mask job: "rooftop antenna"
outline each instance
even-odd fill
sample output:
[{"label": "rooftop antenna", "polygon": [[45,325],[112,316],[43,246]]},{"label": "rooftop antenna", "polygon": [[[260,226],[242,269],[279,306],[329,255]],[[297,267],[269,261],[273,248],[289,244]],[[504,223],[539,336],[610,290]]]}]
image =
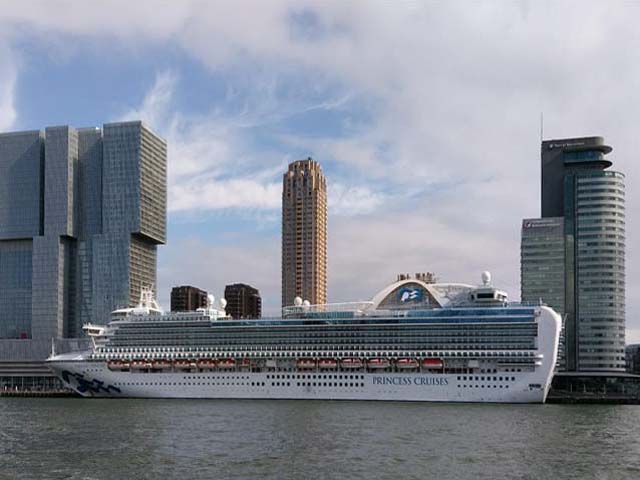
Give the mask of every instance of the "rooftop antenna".
[{"label": "rooftop antenna", "polygon": [[540,117],[540,140],[541,144],[543,140],[543,133],[544,123],[543,112],[541,112]]}]

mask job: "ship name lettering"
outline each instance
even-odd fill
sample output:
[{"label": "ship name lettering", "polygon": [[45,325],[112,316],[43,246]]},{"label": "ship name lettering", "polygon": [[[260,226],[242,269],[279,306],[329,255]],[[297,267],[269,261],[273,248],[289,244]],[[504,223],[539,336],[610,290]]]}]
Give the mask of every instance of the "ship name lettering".
[{"label": "ship name lettering", "polygon": [[401,377],[379,376],[375,376],[371,378],[374,385],[388,385],[403,386],[414,385],[437,386],[444,386],[448,385],[448,378],[428,377],[417,376],[415,377]]}]

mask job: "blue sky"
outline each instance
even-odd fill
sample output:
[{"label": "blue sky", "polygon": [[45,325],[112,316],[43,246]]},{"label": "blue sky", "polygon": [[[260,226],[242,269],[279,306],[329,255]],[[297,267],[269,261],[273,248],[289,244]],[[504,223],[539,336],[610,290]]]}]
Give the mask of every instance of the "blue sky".
[{"label": "blue sky", "polygon": [[476,283],[482,270],[492,270],[495,282],[519,297],[519,239],[521,218],[539,215],[539,162],[540,114],[544,111],[544,137],[601,135],[614,147],[613,164],[627,175],[627,270],[629,339],[640,339],[640,268],[636,221],[640,201],[637,154],[640,146],[636,117],[640,109],[639,4],[572,2],[319,2],[276,0],[268,2],[100,2],[0,1],[0,127],[1,131],[43,128],[48,125],[96,126],[120,119],[142,119],[169,141],[169,241],[159,252],[159,297],[166,305],[171,285],[191,283],[219,295],[227,282],[244,281],[261,289],[267,313],[278,310],[280,285],[280,211],[281,177],[289,161],[311,156],[321,163],[329,184],[329,296],[331,301],[367,299],[402,272],[434,271],[441,280]]}]

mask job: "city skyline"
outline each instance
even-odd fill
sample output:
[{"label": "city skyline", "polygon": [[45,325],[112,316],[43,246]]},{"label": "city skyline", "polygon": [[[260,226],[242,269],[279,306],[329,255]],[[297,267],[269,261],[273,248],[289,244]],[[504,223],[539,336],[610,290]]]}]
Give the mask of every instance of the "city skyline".
[{"label": "city skyline", "polygon": [[[400,271],[432,270],[443,280],[475,282],[479,271],[492,270],[496,284],[505,287],[513,299],[519,297],[519,221],[539,215],[539,116],[545,112],[545,138],[603,135],[616,149],[612,157],[617,169],[627,173],[627,291],[628,342],[640,340],[640,263],[634,251],[638,229],[633,220],[640,203],[636,185],[638,144],[631,120],[640,103],[636,87],[640,73],[631,53],[640,47],[640,41],[623,8],[593,4],[590,9],[530,4],[386,8],[382,5],[256,4],[256,14],[265,20],[256,29],[238,7],[229,6],[200,10],[187,3],[171,6],[161,20],[143,15],[144,4],[129,6],[124,22],[117,7],[97,14],[81,5],[64,13],[44,3],[37,8],[6,4],[0,14],[0,131],[26,130],[54,124],[92,125],[140,117],[169,142],[169,239],[159,256],[158,294],[166,308],[171,285],[196,284],[220,297],[226,283],[246,282],[261,289],[266,313],[278,311],[280,300],[280,175],[290,161],[309,156],[320,159],[329,182],[329,301],[367,299]],[[601,59],[595,75],[591,58]]]}]

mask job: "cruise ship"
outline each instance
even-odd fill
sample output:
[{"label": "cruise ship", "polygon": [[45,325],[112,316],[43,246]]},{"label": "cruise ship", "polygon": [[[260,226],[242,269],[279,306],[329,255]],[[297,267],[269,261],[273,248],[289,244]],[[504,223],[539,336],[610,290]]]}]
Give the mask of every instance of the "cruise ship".
[{"label": "cruise ship", "polygon": [[193,312],[162,313],[149,290],[142,291],[139,307],[115,310],[108,325],[84,325],[93,345],[88,351],[53,354],[46,362],[67,387],[86,397],[115,397],[364,400],[454,402],[543,403],[549,391],[557,355],[561,317],[548,306],[509,303],[505,292],[493,287],[487,271],[480,286],[431,282],[418,278],[402,278],[381,291],[371,301],[343,304],[311,305],[298,299],[277,318],[233,319],[226,315],[224,298],[215,309],[211,297],[207,307]]}]

